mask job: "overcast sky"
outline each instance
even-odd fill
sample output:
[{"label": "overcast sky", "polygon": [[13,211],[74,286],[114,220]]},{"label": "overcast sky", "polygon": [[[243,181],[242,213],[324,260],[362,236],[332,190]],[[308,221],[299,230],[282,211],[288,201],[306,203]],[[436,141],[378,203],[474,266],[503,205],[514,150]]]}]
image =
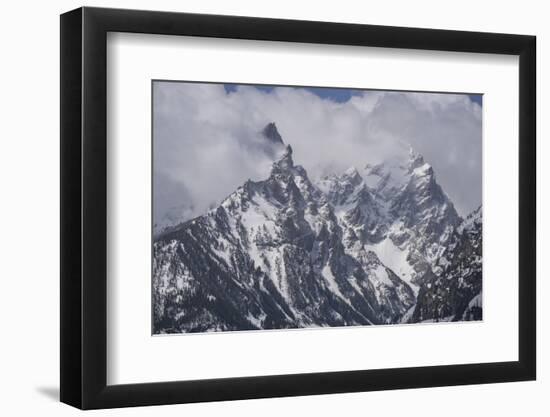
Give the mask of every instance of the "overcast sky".
[{"label": "overcast sky", "polygon": [[260,180],[268,175],[271,163],[267,156],[259,151],[260,131],[269,122],[274,121],[284,141],[293,147],[295,163],[304,166],[312,179],[332,172],[339,173],[352,166],[362,167],[367,163],[380,163],[398,142],[407,142],[433,166],[437,180],[454,203],[460,214],[465,215],[481,204],[481,180],[482,142],[481,97],[462,94],[444,94],[389,92],[365,90],[252,86],[154,81],[153,90],[154,211],[155,224],[169,217],[188,219],[202,214],[249,179]]}]

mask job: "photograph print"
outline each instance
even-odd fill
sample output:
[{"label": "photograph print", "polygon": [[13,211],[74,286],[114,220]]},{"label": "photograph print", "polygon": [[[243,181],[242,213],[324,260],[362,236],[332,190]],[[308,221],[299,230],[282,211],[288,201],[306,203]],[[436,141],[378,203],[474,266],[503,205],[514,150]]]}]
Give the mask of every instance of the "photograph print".
[{"label": "photograph print", "polygon": [[482,320],[482,94],[391,91],[298,86],[279,86],[152,80],[153,215],[152,224],[152,334],[166,334],[475,321]]}]

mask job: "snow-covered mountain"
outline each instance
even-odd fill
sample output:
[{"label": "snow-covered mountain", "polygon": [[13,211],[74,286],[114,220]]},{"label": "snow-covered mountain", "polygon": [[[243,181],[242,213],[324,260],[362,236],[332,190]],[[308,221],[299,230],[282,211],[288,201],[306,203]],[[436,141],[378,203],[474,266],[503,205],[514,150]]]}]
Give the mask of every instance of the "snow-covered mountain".
[{"label": "snow-covered mountain", "polygon": [[[263,131],[267,151],[276,158],[268,178],[255,182],[249,180],[231,194],[216,208],[201,216],[166,230],[155,238],[153,249],[153,300],[155,333],[161,333],[383,324],[445,319],[464,320],[481,319],[481,210],[462,223],[451,202],[436,181],[433,169],[414,151],[406,149],[405,156],[376,166],[352,167],[342,174],[328,176],[313,183],[304,168],[294,164],[291,146],[285,146],[275,124],[271,123]],[[440,303],[443,288],[451,295]]]},{"label": "snow-covered mountain", "polygon": [[[153,224],[153,234],[155,237],[173,228],[191,217],[196,208],[190,200],[190,193],[181,184],[177,184],[179,189],[170,188],[169,193],[179,193],[178,201],[182,200],[182,195],[189,198],[183,198],[184,202],[158,211],[156,205],[154,210],[155,214]],[[249,153],[260,156],[265,157],[269,160],[273,161],[279,158],[285,148],[282,138],[277,129],[276,125],[272,122],[267,124],[264,128],[256,132],[248,143]],[[156,181],[154,187],[163,188]]]},{"label": "snow-covered mountain", "polygon": [[433,321],[482,320],[482,211],[481,206],[464,220],[452,233],[446,244],[446,248],[436,262],[432,272],[427,278],[417,298],[417,302],[408,322]]}]

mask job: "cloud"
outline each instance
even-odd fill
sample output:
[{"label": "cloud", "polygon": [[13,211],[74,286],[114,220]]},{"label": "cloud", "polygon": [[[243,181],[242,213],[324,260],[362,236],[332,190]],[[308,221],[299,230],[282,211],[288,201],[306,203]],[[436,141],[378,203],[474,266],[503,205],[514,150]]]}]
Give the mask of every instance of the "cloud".
[{"label": "cloud", "polygon": [[247,85],[228,92],[222,84],[155,82],[153,95],[154,127],[154,222],[161,222],[167,213],[171,216],[179,212],[187,219],[201,214],[220,201],[248,179],[259,180],[268,176],[271,162],[260,146],[260,132],[268,122],[275,121],[285,143],[292,144],[295,162],[304,166],[313,179],[331,172],[340,172],[352,166],[361,167],[368,163],[379,162],[391,153],[397,143],[407,142],[433,166],[437,179],[463,216],[481,204],[481,107],[463,95],[367,91],[342,103],[323,98],[305,89],[279,87],[267,92]]}]

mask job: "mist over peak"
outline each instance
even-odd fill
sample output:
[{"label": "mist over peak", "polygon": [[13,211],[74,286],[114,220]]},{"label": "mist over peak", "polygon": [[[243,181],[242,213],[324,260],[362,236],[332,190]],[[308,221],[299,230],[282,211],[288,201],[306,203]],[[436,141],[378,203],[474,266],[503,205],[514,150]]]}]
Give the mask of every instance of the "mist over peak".
[{"label": "mist over peak", "polygon": [[[398,161],[403,153],[407,158],[411,147],[433,168],[438,181],[463,217],[481,204],[481,128],[480,107],[463,95],[369,91],[357,91],[346,102],[334,102],[296,88],[276,87],[267,92],[250,87],[236,86],[229,95],[222,85],[189,83],[155,82],[153,92],[154,193],[164,197],[154,201],[154,222],[158,224],[169,211],[171,219],[178,210],[187,218],[199,216],[221,201],[246,180],[258,181],[269,175],[272,165],[284,152],[286,143],[293,148],[292,158],[300,163],[311,178],[316,180],[333,173],[342,173],[353,165],[363,174],[367,163],[374,167],[382,162],[396,168],[394,174],[398,173],[399,164],[389,162],[392,156]],[[373,177],[364,179],[368,183],[376,178],[376,170],[372,170]]]}]

